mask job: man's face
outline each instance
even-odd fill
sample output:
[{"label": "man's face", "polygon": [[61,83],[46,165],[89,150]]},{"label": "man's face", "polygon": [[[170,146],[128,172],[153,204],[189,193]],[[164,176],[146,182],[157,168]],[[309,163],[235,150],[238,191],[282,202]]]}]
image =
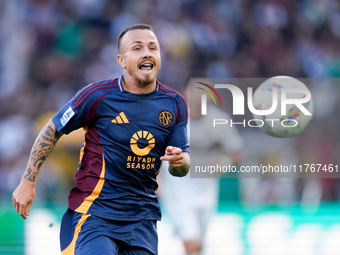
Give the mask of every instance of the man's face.
[{"label": "man's face", "polygon": [[130,77],[126,77],[133,80],[137,85],[146,86],[156,81],[156,76],[160,69],[161,63],[160,51],[159,46],[158,40],[153,32],[149,30],[144,30],[138,29],[136,30],[132,30],[127,32],[122,39],[120,52],[117,58],[118,62],[125,70],[125,75]]}]

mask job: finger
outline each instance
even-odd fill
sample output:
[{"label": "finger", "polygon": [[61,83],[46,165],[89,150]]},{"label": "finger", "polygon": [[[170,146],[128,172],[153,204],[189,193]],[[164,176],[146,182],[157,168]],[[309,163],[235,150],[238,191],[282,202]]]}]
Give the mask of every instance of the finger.
[{"label": "finger", "polygon": [[181,156],[180,158],[176,157],[176,158],[171,159],[173,160],[169,160],[169,165],[175,167],[181,166],[183,161],[183,159]]},{"label": "finger", "polygon": [[26,219],[26,213],[25,215],[26,210],[26,206],[23,205],[19,207],[19,214],[22,218]]},{"label": "finger", "polygon": [[183,161],[183,157],[180,155],[175,155],[177,156],[173,156],[172,160],[169,160],[173,163],[182,163]]},{"label": "finger", "polygon": [[161,155],[160,160],[164,161],[168,161],[172,159],[170,158],[173,156],[165,155],[163,156],[162,157]]},{"label": "finger", "polygon": [[174,161],[182,160],[184,157],[182,153],[178,153],[180,154],[176,154],[172,155],[173,162]]},{"label": "finger", "polygon": [[180,155],[182,152],[183,151],[179,148],[177,148],[173,150],[172,153],[172,154],[176,155]]},{"label": "finger", "polygon": [[19,208],[20,206],[18,202],[17,203],[14,197],[13,199],[13,204],[15,208],[17,213],[19,213]]},{"label": "finger", "polygon": [[29,203],[26,208],[25,215],[28,216],[29,216],[29,214],[32,203]]},{"label": "finger", "polygon": [[15,198],[13,197],[12,199],[13,205],[16,209],[16,203],[17,205]]},{"label": "finger", "polygon": [[173,147],[171,146],[170,145],[171,149],[167,149],[166,151],[166,155],[177,155],[182,153],[182,149],[177,147]]},{"label": "finger", "polygon": [[173,147],[172,146],[168,146],[165,151],[166,156],[167,155],[171,155],[173,150]]},{"label": "finger", "polygon": [[20,210],[20,206],[19,203],[16,203],[15,205],[16,211],[18,214]]},{"label": "finger", "polygon": [[184,158],[183,154],[179,153],[180,154],[165,155],[160,158],[162,160],[173,161],[182,160]]}]

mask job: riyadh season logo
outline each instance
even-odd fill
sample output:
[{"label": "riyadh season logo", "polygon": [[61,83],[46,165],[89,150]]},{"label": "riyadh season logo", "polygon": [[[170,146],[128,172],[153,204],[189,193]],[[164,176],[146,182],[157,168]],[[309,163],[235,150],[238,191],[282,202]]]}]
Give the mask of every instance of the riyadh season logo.
[{"label": "riyadh season logo", "polygon": [[155,144],[155,139],[153,135],[147,131],[142,130],[133,134],[133,135],[130,140],[130,147],[133,152],[137,155],[140,156],[144,156],[148,155],[150,151],[154,148]]},{"label": "riyadh season logo", "polygon": [[[212,125],[214,128],[220,125],[224,125],[255,128],[259,128],[267,134],[276,137],[289,137],[301,133],[308,125],[312,119],[313,109],[313,102],[311,93],[305,84],[295,78],[287,76],[276,76],[263,81],[253,93],[253,87],[247,87],[246,94],[236,85],[221,83],[216,83],[212,86],[202,82],[195,82],[205,87],[196,87],[206,93],[201,94],[201,115],[209,115],[207,94],[209,95],[217,107],[216,101],[211,91],[215,94],[222,106],[221,94],[226,92],[231,93],[232,99],[232,116],[245,116],[245,99],[247,99],[247,104],[248,110],[253,114],[253,119],[247,120],[246,119],[235,121],[232,119],[219,118],[213,119]],[[219,93],[215,90],[219,88]]]}]

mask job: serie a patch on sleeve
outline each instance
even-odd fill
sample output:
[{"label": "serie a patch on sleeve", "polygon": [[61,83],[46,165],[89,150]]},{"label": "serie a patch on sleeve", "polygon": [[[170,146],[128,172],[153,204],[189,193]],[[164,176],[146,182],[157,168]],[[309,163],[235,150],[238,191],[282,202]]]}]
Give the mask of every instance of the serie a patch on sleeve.
[{"label": "serie a patch on sleeve", "polygon": [[63,126],[65,126],[70,119],[71,119],[74,114],[74,112],[71,106],[65,111],[65,112],[61,118],[60,121]]}]

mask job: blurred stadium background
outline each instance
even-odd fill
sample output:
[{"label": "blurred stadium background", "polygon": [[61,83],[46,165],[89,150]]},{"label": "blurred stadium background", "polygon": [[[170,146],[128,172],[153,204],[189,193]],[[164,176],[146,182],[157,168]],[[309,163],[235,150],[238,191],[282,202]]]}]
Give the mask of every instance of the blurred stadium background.
[{"label": "blurred stadium background", "polygon": [[[29,219],[25,222],[16,213],[11,203],[11,195],[18,184],[24,170],[31,146],[42,125],[78,90],[88,83],[121,75],[121,69],[116,62],[116,37],[123,28],[134,23],[147,23],[152,25],[161,44],[162,56],[162,67],[158,80],[182,92],[191,77],[269,77],[283,74],[295,77],[314,78],[338,78],[340,74],[340,3],[336,0],[199,0],[115,0],[13,0],[0,2],[0,244],[0,254],[16,255],[59,254],[58,234],[61,216],[66,207],[68,191],[73,184],[73,177],[78,161],[82,130],[62,139],[44,166],[38,180],[37,195]],[[204,254],[253,255],[282,254],[331,255],[339,254],[340,248],[340,184],[339,179],[324,178],[320,179],[293,178],[287,179],[220,179],[220,201],[218,210],[209,227]],[[281,157],[292,157],[298,163],[318,162],[323,164],[338,163],[340,151],[339,134],[340,121],[336,114],[340,109],[340,86],[327,83],[314,84],[310,87],[316,106],[313,120],[307,131],[297,137],[281,140],[270,138],[262,133],[244,129],[242,133],[246,142],[247,155],[256,162],[280,162]],[[174,236],[171,222],[164,210],[164,219],[159,225],[159,254],[183,255],[180,241]]]}]

